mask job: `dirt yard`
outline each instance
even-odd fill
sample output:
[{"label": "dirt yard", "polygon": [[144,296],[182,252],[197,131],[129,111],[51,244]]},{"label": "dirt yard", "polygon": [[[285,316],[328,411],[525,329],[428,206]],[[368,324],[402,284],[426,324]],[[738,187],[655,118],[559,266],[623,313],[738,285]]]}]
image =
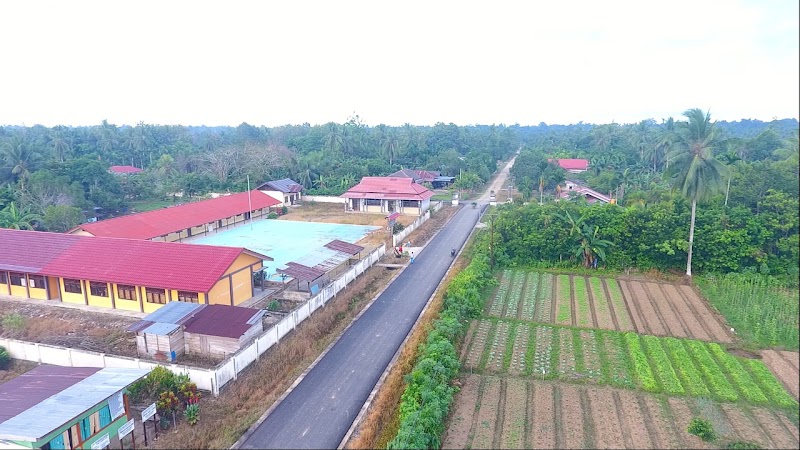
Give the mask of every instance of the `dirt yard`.
[{"label": "dirt yard", "polygon": [[113,314],[106,314],[67,308],[44,304],[40,305],[0,299],[0,336],[32,342],[63,346],[104,353],[135,357],[137,352],[135,337],[124,330],[139,319]]},{"label": "dirt yard", "polygon": [[11,359],[9,365],[4,369],[0,370],[0,384],[4,383],[13,379],[27,372],[37,366],[38,364],[34,362]]}]

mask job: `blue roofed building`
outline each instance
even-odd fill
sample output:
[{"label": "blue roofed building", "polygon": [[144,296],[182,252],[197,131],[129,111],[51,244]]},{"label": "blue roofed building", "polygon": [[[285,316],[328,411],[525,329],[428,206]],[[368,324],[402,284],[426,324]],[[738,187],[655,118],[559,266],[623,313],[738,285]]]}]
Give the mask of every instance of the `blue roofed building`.
[{"label": "blue roofed building", "polygon": [[127,397],[127,390],[130,385],[148,374],[150,369],[116,368],[87,368],[41,365],[20,376],[0,385],[0,448],[88,449],[93,448],[119,448],[119,429],[133,418]]}]

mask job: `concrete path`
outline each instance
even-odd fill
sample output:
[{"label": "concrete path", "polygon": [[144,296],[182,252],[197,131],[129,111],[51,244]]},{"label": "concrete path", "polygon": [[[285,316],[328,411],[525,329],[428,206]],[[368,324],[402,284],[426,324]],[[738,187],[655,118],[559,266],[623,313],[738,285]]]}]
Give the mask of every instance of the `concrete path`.
[{"label": "concrete path", "polygon": [[[336,448],[348,430],[368,396],[448,269],[452,261],[449,249],[462,247],[478,220],[482,208],[466,206],[456,213],[436,237],[415,252],[415,264],[409,264],[364,313],[352,325],[282,401],[253,429],[248,432],[240,448]],[[503,184],[500,179],[507,170],[503,170],[495,183]],[[488,194],[481,197],[479,201],[488,201]]]}]

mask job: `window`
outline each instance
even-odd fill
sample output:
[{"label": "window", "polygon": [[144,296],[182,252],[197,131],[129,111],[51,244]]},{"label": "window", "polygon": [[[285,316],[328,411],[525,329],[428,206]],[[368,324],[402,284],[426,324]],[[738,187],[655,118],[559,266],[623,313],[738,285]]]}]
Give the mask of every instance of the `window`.
[{"label": "window", "polygon": [[63,281],[64,285],[64,291],[70,293],[82,293],[82,284],[80,280],[72,279],[66,279],[66,277]]},{"label": "window", "polygon": [[43,276],[39,275],[28,275],[29,283],[30,283],[30,287],[44,289],[45,287],[45,279]]},{"label": "window", "polygon": [[19,286],[26,286],[26,280],[24,274],[20,273],[11,272],[10,275],[10,281],[12,285]]},{"label": "window", "polygon": [[380,199],[365,199],[365,204],[368,206],[381,206],[382,202]]},{"label": "window", "polygon": [[126,285],[117,285],[118,298],[128,300],[137,300],[136,292],[136,288],[134,286]]},{"label": "window", "polygon": [[148,303],[166,304],[166,295],[164,289],[151,288],[147,287],[146,290],[146,299]]},{"label": "window", "polygon": [[198,293],[193,292],[179,291],[178,292],[178,301],[185,302],[195,303],[199,303],[199,298]]},{"label": "window", "polygon": [[6,284],[8,281],[7,277],[7,273],[3,271],[4,272],[0,272],[0,284]]},{"label": "window", "polygon": [[91,295],[95,296],[104,297],[108,297],[108,287],[107,283],[95,282],[90,282],[90,289]]},{"label": "window", "polygon": [[405,207],[419,207],[419,201],[417,200],[402,200],[402,206]]}]

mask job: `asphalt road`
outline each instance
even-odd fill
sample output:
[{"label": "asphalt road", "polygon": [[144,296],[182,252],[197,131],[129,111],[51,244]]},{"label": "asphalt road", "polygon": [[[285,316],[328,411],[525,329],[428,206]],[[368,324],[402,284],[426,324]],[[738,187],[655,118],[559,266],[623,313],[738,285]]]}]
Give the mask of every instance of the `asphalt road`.
[{"label": "asphalt road", "polygon": [[[442,279],[451,263],[450,249],[462,247],[478,220],[481,207],[473,208],[467,203],[416,256],[415,263],[408,266],[386,289],[279,405],[266,418],[243,443],[240,448],[336,448],[352,424],[371,391]],[[507,172],[506,167],[496,179],[502,184]]]}]

